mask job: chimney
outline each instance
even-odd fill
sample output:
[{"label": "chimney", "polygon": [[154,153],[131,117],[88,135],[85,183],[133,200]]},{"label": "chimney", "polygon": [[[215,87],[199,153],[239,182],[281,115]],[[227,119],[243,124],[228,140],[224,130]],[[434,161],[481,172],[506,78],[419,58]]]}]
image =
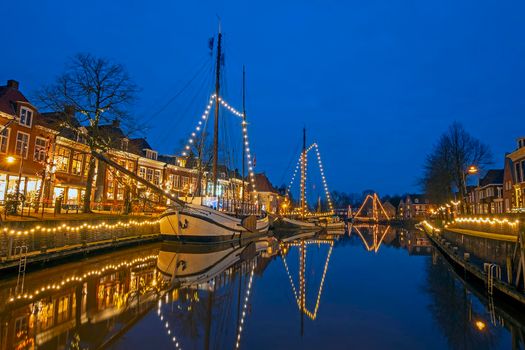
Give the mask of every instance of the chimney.
[{"label": "chimney", "polygon": [[15,80],[10,79],[10,80],[7,81],[7,87],[12,88],[16,90],[20,89],[19,88],[19,82]]},{"label": "chimney", "polygon": [[120,123],[119,119],[115,118],[114,120],[113,118],[112,125],[113,127],[118,128],[120,127]]},{"label": "chimney", "polygon": [[64,112],[66,116],[72,118],[74,116],[75,112],[75,107],[72,105],[65,105],[64,108]]},{"label": "chimney", "polygon": [[518,145],[518,149],[525,148],[525,137],[521,137],[517,140]]}]

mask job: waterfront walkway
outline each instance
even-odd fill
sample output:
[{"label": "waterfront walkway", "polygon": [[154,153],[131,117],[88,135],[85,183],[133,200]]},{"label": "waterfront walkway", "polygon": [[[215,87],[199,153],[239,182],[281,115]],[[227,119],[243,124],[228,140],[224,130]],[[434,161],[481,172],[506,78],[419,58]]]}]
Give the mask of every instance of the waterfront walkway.
[{"label": "waterfront walkway", "polygon": [[0,225],[6,223],[26,221],[47,221],[54,220],[58,221],[69,220],[91,220],[114,219],[128,220],[131,219],[150,219],[156,216],[156,214],[152,214],[136,213],[127,215],[115,214],[114,212],[106,211],[93,211],[93,213],[79,213],[71,212],[69,213],[63,212],[59,214],[53,213],[52,208],[43,214],[41,213],[33,213],[21,215],[9,215],[7,216],[1,215],[0,221]]},{"label": "waterfront walkway", "polygon": [[19,269],[24,270],[26,265],[60,259],[74,255],[84,255],[98,250],[115,248],[128,245],[154,241],[160,239],[160,230],[158,216],[132,215],[117,215],[99,212],[91,214],[59,214],[45,213],[44,218],[38,217],[32,217],[8,216],[8,221],[0,222],[0,270],[18,267]]}]

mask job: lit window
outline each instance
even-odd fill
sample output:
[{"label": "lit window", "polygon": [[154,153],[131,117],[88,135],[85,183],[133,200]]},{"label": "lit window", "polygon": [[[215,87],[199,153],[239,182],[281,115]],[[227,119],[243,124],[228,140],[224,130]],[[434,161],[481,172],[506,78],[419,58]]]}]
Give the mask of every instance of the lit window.
[{"label": "lit window", "polygon": [[64,172],[68,172],[69,170],[69,164],[71,151],[67,148],[58,146],[56,151],[56,155],[55,159],[56,163],[56,170],[59,171]]},{"label": "lit window", "polygon": [[82,173],[82,168],[83,154],[78,152],[75,152],[73,155],[72,160],[72,164],[71,173],[74,175],[81,175]]},{"label": "lit window", "polygon": [[159,186],[160,184],[161,178],[161,174],[160,170],[155,170],[154,179],[154,181],[153,181],[155,185]]},{"label": "lit window", "polygon": [[140,167],[139,170],[139,176],[142,178],[146,178],[146,168],[144,167]]},{"label": "lit window", "polygon": [[0,153],[7,153],[8,148],[8,144],[10,129],[6,128],[0,134]]},{"label": "lit window", "polygon": [[146,174],[146,179],[148,182],[152,182],[153,180],[153,173],[154,173],[153,169],[149,169],[148,167]]},{"label": "lit window", "polygon": [[47,146],[48,142],[47,139],[40,137],[36,137],[35,141],[34,154],[34,160],[37,161],[42,162],[46,160]]},{"label": "lit window", "polygon": [[152,150],[146,150],[146,158],[153,159],[153,160],[157,160],[157,152]]},{"label": "lit window", "polygon": [[118,183],[117,184],[117,200],[123,200],[124,198],[124,186]]},{"label": "lit window", "polygon": [[17,132],[16,146],[15,151],[16,154],[23,157],[24,158],[26,158],[28,153],[29,139],[29,134],[24,133],[19,131],[20,132]]},{"label": "lit window", "polygon": [[60,323],[69,319],[69,296],[64,296],[59,299],[58,307],[57,320]]},{"label": "lit window", "polygon": [[32,117],[33,113],[30,109],[23,107],[21,107],[20,114],[20,118],[19,123],[20,125],[24,125],[28,127],[31,127],[32,121]]}]

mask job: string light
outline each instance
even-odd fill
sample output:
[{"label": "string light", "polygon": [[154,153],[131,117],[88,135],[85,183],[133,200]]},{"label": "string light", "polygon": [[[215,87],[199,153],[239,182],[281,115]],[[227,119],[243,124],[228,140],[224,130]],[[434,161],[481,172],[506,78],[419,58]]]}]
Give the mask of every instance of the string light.
[{"label": "string light", "polygon": [[241,112],[240,112],[227,103],[223,98],[219,97],[219,101],[223,107],[224,107],[230,112],[235,115],[239,117],[243,117],[245,115]]},{"label": "string light", "polygon": [[[373,234],[374,242],[373,246],[370,246],[367,242],[360,230],[359,231],[358,225],[353,225],[353,227],[360,237],[365,246],[365,247],[369,252],[373,251],[377,253],[383,241],[387,234],[390,229],[390,225],[389,227],[388,225],[378,242],[377,237],[379,234],[379,227],[378,225],[374,225],[373,230]],[[369,228],[371,226],[365,225],[365,227]]]},{"label": "string light", "polygon": [[322,179],[324,189],[329,207],[330,212],[333,212],[333,205],[327,183],[326,178],[324,172],[324,168],[321,159],[319,148],[317,143],[314,143],[319,166],[320,172]]},{"label": "string light", "polygon": [[519,220],[511,221],[510,220],[506,218],[502,219],[494,218],[485,218],[479,217],[481,218],[460,217],[461,218],[456,218],[455,217],[454,222],[466,223],[487,224],[494,225],[498,224],[503,225],[507,225],[513,227],[517,226],[519,224]]},{"label": "string light", "polygon": [[253,265],[250,275],[245,298],[244,301],[240,322],[238,327],[236,343],[236,347],[234,348],[238,349],[240,345],[241,336],[244,326],[244,321],[247,311],[247,305],[248,303],[252,285],[254,272],[255,268],[255,265]]},{"label": "string light", "polygon": [[110,264],[106,265],[100,269],[94,269],[80,275],[72,275],[66,278],[63,278],[62,281],[51,284],[50,282],[46,285],[35,289],[31,292],[18,295],[9,299],[9,302],[14,302],[15,300],[26,299],[32,299],[42,293],[51,290],[59,290],[67,284],[81,282],[92,276],[98,276],[106,272],[118,270],[122,268],[127,268],[148,262],[156,261],[158,257],[158,253],[140,258],[136,258],[132,260],[120,262],[119,264]]},{"label": "string light", "polygon": [[[199,120],[194,132],[192,132],[185,147],[181,154],[183,156],[188,156],[188,152],[191,148],[191,145],[195,144],[197,135],[202,129],[202,125],[206,122],[208,118],[215,99],[215,94],[211,95],[207,105]],[[254,169],[254,165],[252,159],[251,151],[249,145],[249,140],[248,133],[247,122],[243,120],[241,124],[242,128],[243,136],[243,141],[246,153],[247,160],[251,187],[254,194],[257,194],[256,187]],[[239,117],[243,117],[245,115],[243,113],[234,108],[229,104],[220,96],[218,99],[219,102],[226,110]]]},{"label": "string light", "polygon": [[423,224],[426,228],[432,232],[434,231],[436,232],[440,232],[440,229],[436,228],[429,223],[429,222],[425,220],[420,223]]},{"label": "string light", "polygon": [[[158,316],[160,320],[164,325],[164,327],[166,330],[168,336],[171,337],[171,341],[172,341],[176,349],[181,349],[181,347],[175,335],[172,335],[172,333],[169,327],[170,327],[168,320],[164,322],[164,316],[162,313],[162,298],[160,298],[158,302],[157,313]],[[166,294],[166,299],[168,298],[168,294]]]},{"label": "string light", "polygon": [[257,194],[255,176],[254,169],[254,165],[252,159],[251,153],[250,152],[249,141],[247,124],[248,124],[244,119],[241,124],[242,126],[243,137],[244,141],[244,145],[246,153],[249,174],[252,191],[255,196]]},{"label": "string light", "polygon": [[[315,148],[317,159],[318,164],[321,176],[323,187],[327,201],[329,209],[328,213],[333,213],[334,211],[333,204],[330,193],[328,187],[323,165],[318,145],[317,143],[312,143],[305,151],[305,161],[304,159],[305,167],[305,179],[301,178],[301,186],[306,186],[306,181],[307,175],[307,162],[308,164],[307,156],[310,151]],[[298,172],[303,162],[303,154],[301,154],[294,169],[290,182],[287,188],[287,196],[290,197],[290,192]],[[309,213],[304,213],[302,207],[299,213],[300,213],[306,216],[313,216]],[[304,191],[305,195],[304,202],[305,200],[305,207],[307,207],[306,194],[306,187]],[[327,213],[318,214],[314,216],[325,216]]]},{"label": "string light", "polygon": [[103,228],[108,230],[112,230],[120,228],[139,227],[147,225],[153,225],[158,224],[161,220],[142,221],[138,221],[132,220],[126,223],[120,221],[115,224],[108,224],[104,222],[97,225],[93,225],[86,223],[76,226],[72,226],[64,224],[54,227],[45,227],[38,225],[30,229],[24,230],[15,230],[7,228],[2,229],[4,232],[10,235],[15,235],[19,236],[24,235],[28,235],[36,232],[49,233],[54,232],[52,233],[63,231],[78,232],[82,229],[83,230],[98,230]]},{"label": "string light", "polygon": [[[332,240],[309,240],[298,243],[290,243],[282,244],[280,249],[282,260],[289,278],[289,279],[296,302],[300,310],[304,312],[310,319],[315,320],[316,318],[325,281],[327,271],[334,244]],[[306,246],[311,244],[329,244],[330,246],[325,263],[318,292],[317,294],[315,307],[313,312],[307,309],[305,302],[306,297],[305,292],[305,281],[303,276],[300,282],[301,289],[304,296],[302,300],[299,297],[285,257],[282,249],[284,245],[291,247],[299,247],[306,250]],[[304,277],[304,269],[306,265],[306,261],[304,261],[303,266],[302,274]]]},{"label": "string light", "polygon": [[194,132],[192,132],[181,154],[183,156],[188,156],[188,152],[190,149],[192,144],[194,144],[198,133],[201,131],[203,123],[205,123],[206,122],[211,110],[216,95],[214,94],[210,96],[210,97],[206,107],[199,120],[196,127]]}]

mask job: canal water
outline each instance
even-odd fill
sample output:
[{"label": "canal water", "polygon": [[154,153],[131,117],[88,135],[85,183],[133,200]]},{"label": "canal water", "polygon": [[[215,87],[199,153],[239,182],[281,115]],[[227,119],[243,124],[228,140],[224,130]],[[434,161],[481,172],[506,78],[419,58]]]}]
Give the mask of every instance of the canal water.
[{"label": "canal water", "polygon": [[514,307],[487,298],[483,286],[471,286],[449,264],[420,232],[383,226],[358,226],[345,233],[317,234],[281,234],[237,245],[201,246],[158,243],[116,251],[28,273],[23,284],[13,276],[0,279],[0,349],[95,349],[103,347],[114,349],[293,349],[399,349],[523,349],[525,328],[523,313]]}]

